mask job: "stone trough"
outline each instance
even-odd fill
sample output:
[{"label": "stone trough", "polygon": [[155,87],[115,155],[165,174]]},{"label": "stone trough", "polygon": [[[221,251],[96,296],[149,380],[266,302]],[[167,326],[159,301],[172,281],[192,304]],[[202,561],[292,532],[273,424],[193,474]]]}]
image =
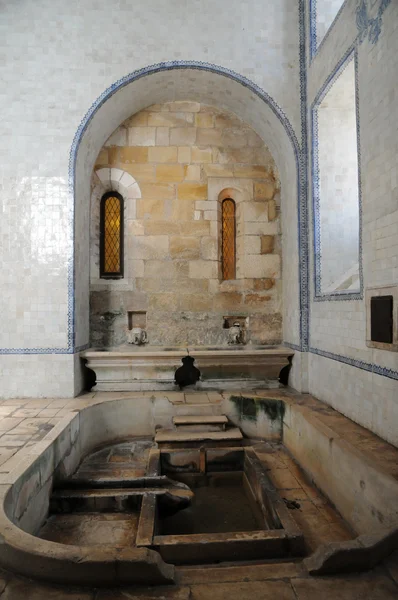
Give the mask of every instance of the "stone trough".
[{"label": "stone trough", "polygon": [[181,359],[188,353],[195,358],[195,365],[201,372],[201,380],[196,387],[203,389],[239,389],[277,386],[279,371],[288,364],[288,357],[295,353],[291,349],[281,346],[238,346],[180,347],[131,346],[122,346],[110,349],[90,349],[79,354],[86,362],[86,366],[96,373],[95,391],[141,391],[172,390],[177,389],[174,383],[174,375],[177,368],[181,366]]},{"label": "stone trough", "polygon": [[[304,539],[302,533],[290,515],[288,509],[269,479],[263,466],[250,448],[203,448],[152,451],[154,469],[187,484],[197,493],[201,490],[200,499],[188,518],[181,511],[171,518],[162,519],[158,498],[148,493],[145,500],[145,515],[142,521],[143,545],[155,548],[164,559],[175,564],[201,564],[211,562],[236,561],[301,556],[305,553]],[[229,517],[230,505],[234,503],[233,518]],[[232,525],[233,531],[228,530]]]}]

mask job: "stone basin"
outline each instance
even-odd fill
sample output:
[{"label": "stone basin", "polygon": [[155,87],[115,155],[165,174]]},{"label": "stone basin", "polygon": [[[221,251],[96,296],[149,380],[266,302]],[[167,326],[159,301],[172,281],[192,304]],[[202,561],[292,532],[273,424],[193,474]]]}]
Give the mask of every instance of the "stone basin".
[{"label": "stone basin", "polygon": [[283,346],[250,345],[224,346],[165,347],[148,345],[140,346],[129,345],[115,348],[90,349],[79,354],[86,362],[86,366],[96,373],[95,391],[133,391],[172,390],[177,389],[174,383],[174,373],[181,364],[181,358],[188,353],[195,358],[195,365],[201,372],[201,381],[196,385],[200,389],[224,389],[239,388],[277,387],[279,371],[288,363],[288,357],[295,353],[291,349]]}]

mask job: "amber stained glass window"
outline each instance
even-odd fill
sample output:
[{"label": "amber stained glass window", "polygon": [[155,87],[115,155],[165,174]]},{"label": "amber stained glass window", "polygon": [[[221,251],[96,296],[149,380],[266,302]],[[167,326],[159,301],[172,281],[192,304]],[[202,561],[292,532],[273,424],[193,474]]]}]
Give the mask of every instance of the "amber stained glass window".
[{"label": "amber stained glass window", "polygon": [[123,216],[122,211],[123,201],[121,196],[115,192],[110,192],[103,197],[101,203],[101,270],[101,277],[123,277],[122,259],[123,255],[122,249],[123,237]]},{"label": "amber stained glass window", "polygon": [[222,276],[223,280],[230,280],[236,278],[236,230],[235,207],[235,202],[229,198],[222,201]]}]

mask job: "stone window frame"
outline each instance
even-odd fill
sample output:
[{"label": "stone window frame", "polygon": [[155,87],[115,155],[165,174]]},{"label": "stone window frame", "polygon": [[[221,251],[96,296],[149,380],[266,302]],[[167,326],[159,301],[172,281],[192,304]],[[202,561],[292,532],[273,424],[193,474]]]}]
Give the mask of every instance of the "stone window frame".
[{"label": "stone window frame", "polygon": [[[220,252],[220,256],[222,275],[222,280],[227,281],[236,280],[236,228],[236,217],[237,213],[236,204],[235,200],[231,197],[227,197],[222,199],[222,200],[219,204],[221,215],[221,228],[220,245],[221,247]],[[228,202],[232,202],[233,206],[233,229],[234,227],[233,236],[233,271],[234,277],[225,277],[225,267],[224,244],[224,223],[225,219],[224,212],[224,205]]]},{"label": "stone window frame", "polygon": [[123,259],[123,278],[104,278],[100,276],[100,206],[102,197],[109,192],[118,192],[124,200],[123,211],[124,224],[123,233],[123,247],[128,249],[129,224],[136,219],[136,201],[141,198],[141,191],[138,183],[131,174],[121,169],[108,167],[94,170],[91,183],[90,212],[90,287],[94,286],[99,289],[106,288],[110,286],[124,288],[131,286],[132,277],[129,263],[132,258],[129,252],[124,252]]},{"label": "stone window frame", "polygon": [[[124,200],[122,194],[113,190],[105,193],[102,197],[100,203],[100,279],[114,280],[124,278]],[[119,204],[120,220],[118,235],[119,241],[119,270],[111,273],[105,271],[106,259],[106,244],[107,240],[106,229],[106,204],[108,199],[118,200]]]},{"label": "stone window frame", "polygon": [[[244,268],[244,229],[243,216],[241,206],[241,202],[253,201],[253,182],[249,179],[245,179],[239,180],[235,178],[208,178],[208,201],[217,201],[217,218],[215,235],[217,236],[218,258],[218,277],[221,291],[224,283],[226,287],[233,282],[239,280],[245,275],[241,272]],[[223,280],[222,267],[222,201],[228,198],[232,199],[235,203],[235,236],[235,279]]]},{"label": "stone window frame", "polygon": [[[368,287],[365,292],[366,316],[366,347],[394,352],[398,352],[398,285],[385,285],[383,286]],[[393,339],[392,343],[386,343],[374,341],[371,340],[371,298],[379,296],[393,296]]]}]

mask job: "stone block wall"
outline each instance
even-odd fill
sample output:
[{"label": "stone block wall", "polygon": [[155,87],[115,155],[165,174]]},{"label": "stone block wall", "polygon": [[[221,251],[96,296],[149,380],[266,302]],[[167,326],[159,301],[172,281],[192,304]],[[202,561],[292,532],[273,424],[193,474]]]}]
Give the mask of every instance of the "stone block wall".
[{"label": "stone block wall", "polygon": [[[151,106],[128,119],[113,133],[99,153],[94,170],[91,206],[90,262],[91,344],[97,347],[116,346],[125,343],[129,311],[146,311],[147,328],[150,344],[159,345],[224,345],[228,339],[223,317],[233,315],[248,317],[247,341],[257,344],[280,343],[282,339],[281,294],[281,246],[279,222],[280,204],[279,178],[273,158],[259,136],[233,114],[196,102],[183,101]],[[107,280],[99,278],[99,206],[104,190],[96,173],[108,168],[132,175],[140,189],[140,198],[125,201],[125,267],[123,280]],[[229,196],[236,202],[236,280],[222,281],[221,258],[221,201]]]}]

